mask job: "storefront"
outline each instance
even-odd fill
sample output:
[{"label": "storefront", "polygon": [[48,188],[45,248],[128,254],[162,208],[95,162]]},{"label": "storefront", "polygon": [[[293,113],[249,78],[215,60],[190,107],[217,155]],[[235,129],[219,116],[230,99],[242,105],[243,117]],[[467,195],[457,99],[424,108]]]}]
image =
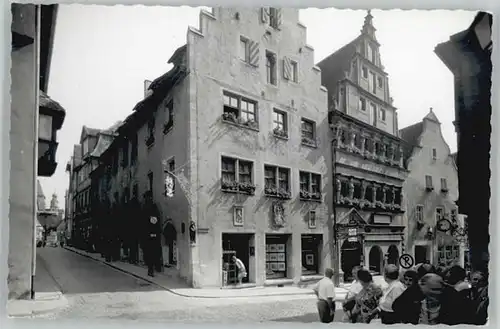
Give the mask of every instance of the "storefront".
[{"label": "storefront", "polygon": [[282,279],[288,277],[288,267],[290,263],[290,244],[291,236],[287,234],[276,235],[266,234],[266,279]]},{"label": "storefront", "polygon": [[247,276],[241,281],[244,283],[254,282],[255,278],[255,259],[254,234],[226,233],[222,233],[222,278],[223,286],[233,285],[238,283],[238,270],[232,258],[235,256],[243,262],[247,272]]},{"label": "storefront", "polygon": [[301,236],[302,260],[302,275],[315,275],[320,273],[320,264],[322,252],[323,238],[321,234],[304,234]]}]

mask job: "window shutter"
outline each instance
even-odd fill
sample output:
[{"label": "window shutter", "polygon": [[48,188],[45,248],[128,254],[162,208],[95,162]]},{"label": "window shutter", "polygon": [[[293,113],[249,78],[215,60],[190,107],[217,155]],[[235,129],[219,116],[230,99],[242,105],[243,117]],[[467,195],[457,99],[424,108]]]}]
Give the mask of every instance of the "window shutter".
[{"label": "window shutter", "polygon": [[264,23],[268,23],[269,21],[269,8],[265,7],[262,7],[261,10],[261,22]]},{"label": "window shutter", "polygon": [[254,66],[259,66],[260,57],[259,56],[259,43],[254,41],[249,40],[248,44],[249,48],[249,63]]},{"label": "window shutter", "polygon": [[286,80],[290,80],[291,78],[291,74],[292,68],[291,61],[288,57],[284,57],[283,60],[283,76]]},{"label": "window shutter", "polygon": [[276,9],[276,28],[280,28],[281,24],[282,26],[283,18],[282,13],[282,9]]}]

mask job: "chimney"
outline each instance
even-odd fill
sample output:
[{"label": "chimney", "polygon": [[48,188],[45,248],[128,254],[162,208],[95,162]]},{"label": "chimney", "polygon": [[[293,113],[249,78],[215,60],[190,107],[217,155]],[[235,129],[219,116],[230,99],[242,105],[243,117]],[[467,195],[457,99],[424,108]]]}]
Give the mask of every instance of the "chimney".
[{"label": "chimney", "polygon": [[153,91],[148,89],[150,86],[152,82],[153,81],[148,80],[144,80],[144,98],[148,97],[152,92]]}]

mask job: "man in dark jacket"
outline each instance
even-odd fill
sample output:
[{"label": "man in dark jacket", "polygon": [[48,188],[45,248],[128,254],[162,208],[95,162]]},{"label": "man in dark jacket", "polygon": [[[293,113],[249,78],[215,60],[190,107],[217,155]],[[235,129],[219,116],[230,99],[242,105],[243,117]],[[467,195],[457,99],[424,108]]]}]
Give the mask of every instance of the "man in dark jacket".
[{"label": "man in dark jacket", "polygon": [[445,284],[443,280],[439,275],[432,273],[428,273],[421,278],[419,284],[419,290],[412,288],[412,292],[401,296],[395,301],[396,306],[395,311],[398,311],[401,319],[403,323],[422,324],[427,324],[431,325],[438,324],[445,324],[449,325],[462,324],[466,323],[468,319],[467,308],[467,303],[454,288]]}]

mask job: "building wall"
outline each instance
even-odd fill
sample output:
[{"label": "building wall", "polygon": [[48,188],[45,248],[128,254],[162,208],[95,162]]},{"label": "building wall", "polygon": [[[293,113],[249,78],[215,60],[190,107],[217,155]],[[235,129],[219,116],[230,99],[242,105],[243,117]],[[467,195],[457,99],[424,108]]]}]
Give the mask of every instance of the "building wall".
[{"label": "building wall", "polygon": [[[425,235],[429,226],[436,227],[436,207],[443,207],[448,215],[452,209],[457,209],[455,202],[458,198],[458,174],[456,166],[452,158],[449,147],[442,135],[440,124],[432,120],[424,119],[423,131],[419,140],[419,145],[415,147],[408,165],[409,175],[403,186],[404,198],[406,205],[406,211],[403,218],[406,226],[406,246],[407,252],[413,255],[415,245],[427,245],[429,249],[434,251],[428,256],[430,261],[437,260],[438,243],[451,243],[452,241],[443,234],[438,233],[438,237],[432,240],[427,239]],[[423,218],[425,225],[420,231],[417,226],[416,211],[416,205],[424,205]],[[426,175],[432,176],[434,191],[426,191]],[[441,178],[445,178],[449,191],[445,193],[441,191]],[[433,161],[432,148],[436,148],[437,158]],[[463,245],[460,258],[463,264]]]},{"label": "building wall", "polygon": [[[10,132],[10,165],[9,228],[9,253],[8,257],[9,273],[8,277],[9,299],[30,298],[31,282],[31,272],[34,238],[34,213],[36,205],[33,196],[34,183],[36,178],[34,174],[33,166],[35,162],[33,151],[36,138],[34,134],[34,120],[37,109],[35,83],[38,75],[36,67],[36,52],[34,43],[11,53],[12,58],[11,65],[11,109]],[[22,32],[31,37],[35,37],[35,20],[36,10],[34,5],[18,5],[13,17],[13,30]]]},{"label": "building wall", "polygon": [[[265,283],[265,233],[292,233],[291,245],[293,257],[289,276],[297,282],[301,275],[301,243],[300,234],[312,232],[323,234],[324,253],[322,257],[322,266],[330,266],[328,224],[330,209],[326,196],[330,194],[332,185],[330,180],[331,158],[328,135],[327,102],[327,91],[321,88],[320,71],[314,67],[313,51],[306,43],[306,28],[298,22],[298,9],[283,9],[283,24],[278,32],[260,22],[260,9],[216,8],[213,14],[204,11],[200,15],[200,30],[190,29],[188,33],[190,118],[189,124],[190,178],[195,190],[194,199],[198,209],[192,208],[192,218],[203,232],[197,234],[197,245],[192,247],[194,286],[220,286],[222,277],[222,232],[255,233],[255,269],[250,268],[257,284]],[[290,168],[292,200],[285,202],[286,225],[276,230],[272,225],[271,208],[272,200],[264,195],[264,163]],[[254,197],[221,192],[221,157],[224,155],[253,161],[253,175],[256,188]],[[223,110],[223,94],[224,90],[258,101],[259,132],[235,126],[221,121]],[[322,203],[304,202],[299,200],[299,170],[322,174]],[[260,59],[258,67],[252,67],[238,58],[240,35],[260,43]],[[272,131],[273,107],[288,113],[289,139],[285,141],[274,138]],[[317,129],[318,147],[312,148],[301,145],[300,117],[315,120]],[[278,57],[277,87],[266,84],[265,54],[266,49],[273,51]],[[299,73],[298,84],[284,81],[281,61],[284,55],[298,61]],[[243,205],[244,227],[233,227],[233,205]],[[317,229],[309,230],[305,216],[310,209],[316,209],[318,218]]]}]

